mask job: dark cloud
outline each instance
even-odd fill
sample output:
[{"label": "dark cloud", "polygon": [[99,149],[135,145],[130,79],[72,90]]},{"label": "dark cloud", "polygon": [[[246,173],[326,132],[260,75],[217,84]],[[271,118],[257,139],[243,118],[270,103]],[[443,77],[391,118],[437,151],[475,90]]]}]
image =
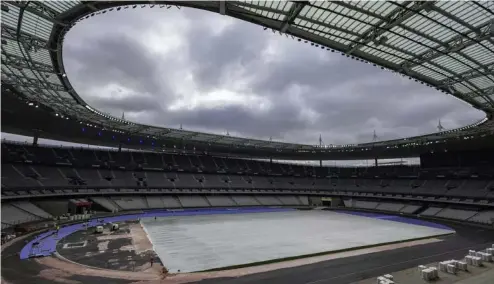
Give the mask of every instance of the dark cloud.
[{"label": "dark cloud", "polygon": [[208,12],[184,8],[180,10],[154,10],[146,9],[108,14],[92,18],[79,24],[69,32],[65,41],[64,58],[69,78],[81,97],[98,109],[117,115],[125,110],[127,118],[152,125],[175,126],[182,124],[184,128],[221,133],[227,132],[257,138],[273,138],[277,140],[316,144],[321,133],[325,143],[341,144],[371,141],[375,129],[380,139],[391,139],[433,132],[440,118],[446,128],[458,127],[481,119],[483,114],[450,97],[392,73],[298,41],[266,31],[257,26]]},{"label": "dark cloud", "polygon": [[[76,45],[66,45],[63,53],[70,54],[68,65],[73,61],[78,61],[79,68],[74,72],[77,77],[75,82],[84,86],[83,88],[103,87],[108,84],[121,84],[122,86],[149,93],[158,94],[162,92],[158,77],[158,70],[155,58],[152,58],[141,44],[137,42],[127,35],[116,34],[111,37],[96,38],[91,40],[90,44]],[[68,76],[72,76],[73,71],[68,67]]]},{"label": "dark cloud", "polygon": [[249,111],[239,106],[232,106],[219,109],[200,109],[180,112],[172,116],[172,120],[169,122],[176,125],[181,123],[195,129],[209,129],[221,133],[228,131],[234,133],[244,136],[245,135],[267,138],[271,137],[279,139],[282,139],[286,133],[294,129],[304,129],[308,126],[308,122],[300,118],[298,111],[295,106],[283,108],[276,108],[271,112],[260,114]]}]

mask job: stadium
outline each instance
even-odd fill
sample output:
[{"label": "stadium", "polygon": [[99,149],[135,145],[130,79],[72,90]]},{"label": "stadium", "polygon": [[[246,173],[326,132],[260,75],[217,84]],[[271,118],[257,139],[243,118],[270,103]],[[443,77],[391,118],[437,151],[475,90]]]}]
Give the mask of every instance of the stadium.
[{"label": "stadium", "polygon": [[[1,159],[1,215],[2,225],[1,282],[6,283],[340,283],[462,283],[492,283],[494,271],[494,5],[488,1],[282,1],[3,1],[1,5],[2,91],[1,132],[30,137],[30,143],[2,140]],[[460,100],[485,115],[480,121],[461,127],[418,136],[345,145],[313,145],[218,134],[144,124],[110,115],[88,104],[71,84],[62,53],[67,34],[82,21],[130,9],[174,9],[183,7],[214,13],[248,23],[329,53],[340,54],[347,62],[356,61],[404,78]],[[325,161],[345,161],[372,160],[371,165],[352,167],[329,165]],[[40,139],[96,146],[101,148],[43,145]],[[419,165],[385,164],[382,160],[419,158]]]}]

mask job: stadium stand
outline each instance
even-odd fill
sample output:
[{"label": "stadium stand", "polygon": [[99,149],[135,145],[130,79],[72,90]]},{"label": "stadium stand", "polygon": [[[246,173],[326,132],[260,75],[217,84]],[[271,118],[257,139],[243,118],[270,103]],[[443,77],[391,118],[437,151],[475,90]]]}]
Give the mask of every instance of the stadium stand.
[{"label": "stadium stand", "polygon": [[[310,196],[332,195],[344,197],[342,205],[348,208],[406,214],[418,214],[429,217],[491,224],[494,204],[494,179],[491,171],[485,168],[425,168],[418,166],[386,166],[362,168],[346,168],[283,164],[249,159],[240,159],[218,156],[130,151],[118,151],[103,149],[36,146],[24,144],[2,143],[2,215],[7,216],[1,220],[3,229],[17,224],[50,219],[68,213],[68,202],[74,195],[81,196],[93,203],[92,211],[113,212],[138,210],[249,206],[310,206]],[[50,198],[30,201],[22,199],[41,196]]]}]

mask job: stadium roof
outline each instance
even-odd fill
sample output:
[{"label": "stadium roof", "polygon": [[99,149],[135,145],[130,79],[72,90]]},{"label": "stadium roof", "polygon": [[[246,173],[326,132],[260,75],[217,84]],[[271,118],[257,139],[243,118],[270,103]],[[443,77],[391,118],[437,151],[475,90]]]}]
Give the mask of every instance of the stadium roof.
[{"label": "stadium roof", "polygon": [[[72,87],[65,73],[62,58],[62,46],[65,35],[73,25],[95,15],[118,12],[122,9],[145,8],[173,8],[177,5],[202,9],[254,23],[272,31],[332,52],[395,72],[454,96],[491,115],[494,111],[494,2],[457,1],[359,1],[337,2],[321,1],[286,2],[276,1],[189,1],[185,2],[141,1],[112,2],[104,1],[27,1],[2,1],[1,35],[2,82],[14,87],[30,101],[34,107],[38,104],[49,106],[61,118],[74,119],[100,128],[133,135],[152,136],[202,142],[285,149],[312,150],[313,146],[226,136],[144,125],[127,121],[102,113],[86,104]],[[420,137],[420,139],[436,139],[438,134]]]}]

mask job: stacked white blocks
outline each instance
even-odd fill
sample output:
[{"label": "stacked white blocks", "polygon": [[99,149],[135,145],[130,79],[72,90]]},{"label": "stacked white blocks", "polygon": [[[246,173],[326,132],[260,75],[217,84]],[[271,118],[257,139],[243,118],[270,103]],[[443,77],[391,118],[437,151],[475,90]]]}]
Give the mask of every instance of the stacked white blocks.
[{"label": "stacked white blocks", "polygon": [[[494,243],[490,248],[486,248],[486,250],[477,252],[473,250],[469,250],[468,256],[465,256],[465,262],[461,261],[453,260],[444,261],[439,263],[437,269],[434,267],[427,267],[423,265],[418,266],[418,270],[420,271],[422,279],[428,281],[438,279],[438,271],[440,271],[452,274],[456,274],[459,270],[466,271],[468,270],[468,265],[478,266],[482,266],[483,262],[494,262]],[[388,283],[386,282],[380,282],[378,277],[378,283]]]},{"label": "stacked white blocks", "polygon": [[440,278],[438,276],[438,272],[437,268],[433,267],[428,267],[421,265],[417,267],[418,268],[421,274],[421,277],[423,280],[430,281]]},{"label": "stacked white blocks", "polygon": [[466,262],[471,265],[480,266],[481,266],[483,262],[492,262],[493,258],[494,248],[487,248],[484,253],[483,251],[476,252],[472,250],[469,250],[469,255],[465,257]]},{"label": "stacked white blocks", "polygon": [[468,269],[467,264],[468,263],[459,261],[455,263],[457,264],[456,265],[459,270],[467,271]]},{"label": "stacked white blocks", "polygon": [[481,258],[483,262],[484,261],[487,262],[491,262],[493,261],[492,256],[492,254],[485,252],[477,252],[477,256]]},{"label": "stacked white blocks", "polygon": [[478,266],[476,267],[482,266],[482,261],[481,257],[469,255],[468,254],[465,258],[467,264],[469,265]]},{"label": "stacked white blocks", "polygon": [[377,279],[377,284],[395,284],[395,282],[393,280],[393,276],[389,274],[385,274],[387,275],[379,276]]},{"label": "stacked white blocks", "polygon": [[459,269],[466,270],[466,263],[457,261],[455,260],[450,260],[446,261],[440,262],[438,266],[440,271],[445,272],[452,274],[456,274]]}]

